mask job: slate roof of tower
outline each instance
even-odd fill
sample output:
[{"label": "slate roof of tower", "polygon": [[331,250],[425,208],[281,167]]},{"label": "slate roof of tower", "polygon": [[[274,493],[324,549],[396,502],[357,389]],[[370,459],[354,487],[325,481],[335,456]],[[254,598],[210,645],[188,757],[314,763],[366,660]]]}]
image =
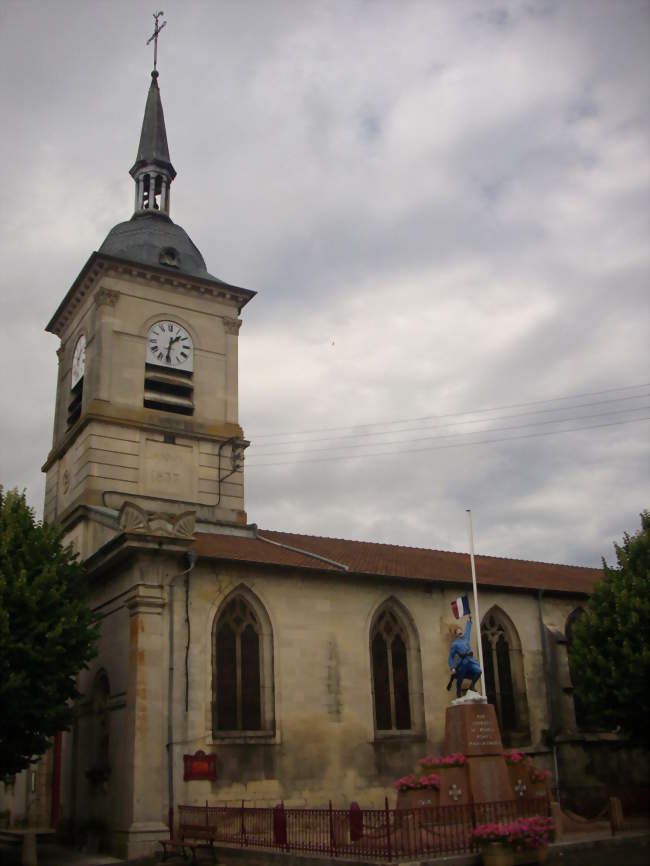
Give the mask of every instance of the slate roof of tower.
[{"label": "slate roof of tower", "polygon": [[177,266],[169,266],[169,271],[219,282],[224,282],[209,273],[202,255],[185,230],[164,214],[154,211],[142,211],[133,215],[130,220],[118,224],[112,228],[100,247],[98,252],[130,261],[156,267],[164,266],[163,251],[171,249],[177,253]]},{"label": "slate roof of tower", "polygon": [[[470,554],[263,530],[258,533],[277,543],[300,549],[303,553],[276,546],[254,537],[205,533],[197,533],[194,549],[201,556],[266,566],[304,569],[337,573],[348,579],[352,576],[371,576],[377,578],[393,578],[447,584],[471,584]],[[476,559],[477,582],[484,587],[549,591],[590,595],[596,582],[602,579],[601,569],[479,555]],[[347,571],[309,555],[314,554],[347,566]]]}]

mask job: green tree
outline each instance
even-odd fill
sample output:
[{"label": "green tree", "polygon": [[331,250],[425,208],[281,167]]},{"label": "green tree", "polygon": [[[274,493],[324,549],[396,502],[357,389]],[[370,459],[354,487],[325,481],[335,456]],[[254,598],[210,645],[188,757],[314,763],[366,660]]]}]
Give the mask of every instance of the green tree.
[{"label": "green tree", "polygon": [[86,603],[83,569],[70,547],[63,548],[61,530],[37,522],[23,495],[14,490],[5,492],[0,486],[0,780],[21,770],[48,749],[51,739],[58,731],[69,727],[73,717],[73,701],[78,695],[74,678],[94,655],[98,631],[96,618]]},{"label": "green tree", "polygon": [[641,529],[632,535],[625,533],[622,544],[614,544],[618,566],[609,567],[603,558],[604,579],[597,584],[583,615],[574,623],[569,657],[576,695],[588,723],[610,729],[619,728],[647,744],[650,740],[648,729],[650,702],[648,684],[650,680],[650,513],[646,510],[641,515]]}]

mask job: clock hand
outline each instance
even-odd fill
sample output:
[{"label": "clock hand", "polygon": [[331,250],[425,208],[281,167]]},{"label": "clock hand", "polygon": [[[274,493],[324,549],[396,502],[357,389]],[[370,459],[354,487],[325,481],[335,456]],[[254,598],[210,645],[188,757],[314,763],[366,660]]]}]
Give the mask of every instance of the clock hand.
[{"label": "clock hand", "polygon": [[169,363],[171,362],[171,356],[170,354],[171,350],[171,346],[181,338],[180,334],[175,337],[171,338],[170,339],[166,352],[166,362]]}]

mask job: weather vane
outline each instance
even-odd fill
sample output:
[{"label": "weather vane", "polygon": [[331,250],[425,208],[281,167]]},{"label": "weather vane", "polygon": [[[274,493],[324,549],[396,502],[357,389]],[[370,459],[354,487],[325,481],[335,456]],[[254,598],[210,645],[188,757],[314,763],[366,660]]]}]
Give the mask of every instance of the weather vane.
[{"label": "weather vane", "polygon": [[157,52],[158,36],[161,30],[165,27],[167,22],[165,20],[159,27],[158,19],[164,15],[164,11],[159,11],[153,14],[155,22],[155,27],[154,32],[148,40],[146,44],[148,45],[154,40],[154,71],[157,71]]}]

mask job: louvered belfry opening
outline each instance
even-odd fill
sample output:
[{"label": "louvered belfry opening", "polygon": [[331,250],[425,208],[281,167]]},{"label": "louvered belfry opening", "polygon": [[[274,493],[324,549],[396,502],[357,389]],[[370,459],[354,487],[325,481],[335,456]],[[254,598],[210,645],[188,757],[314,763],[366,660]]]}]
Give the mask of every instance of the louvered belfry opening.
[{"label": "louvered belfry opening", "polygon": [[67,425],[68,429],[72,427],[80,417],[83,397],[83,378],[81,378],[71,390],[70,399],[68,406],[67,419]]},{"label": "louvered belfry opening", "polygon": [[183,370],[176,370],[147,363],[145,367],[144,398],[144,407],[186,415],[192,415],[194,411],[193,395],[194,389],[192,372]]}]

